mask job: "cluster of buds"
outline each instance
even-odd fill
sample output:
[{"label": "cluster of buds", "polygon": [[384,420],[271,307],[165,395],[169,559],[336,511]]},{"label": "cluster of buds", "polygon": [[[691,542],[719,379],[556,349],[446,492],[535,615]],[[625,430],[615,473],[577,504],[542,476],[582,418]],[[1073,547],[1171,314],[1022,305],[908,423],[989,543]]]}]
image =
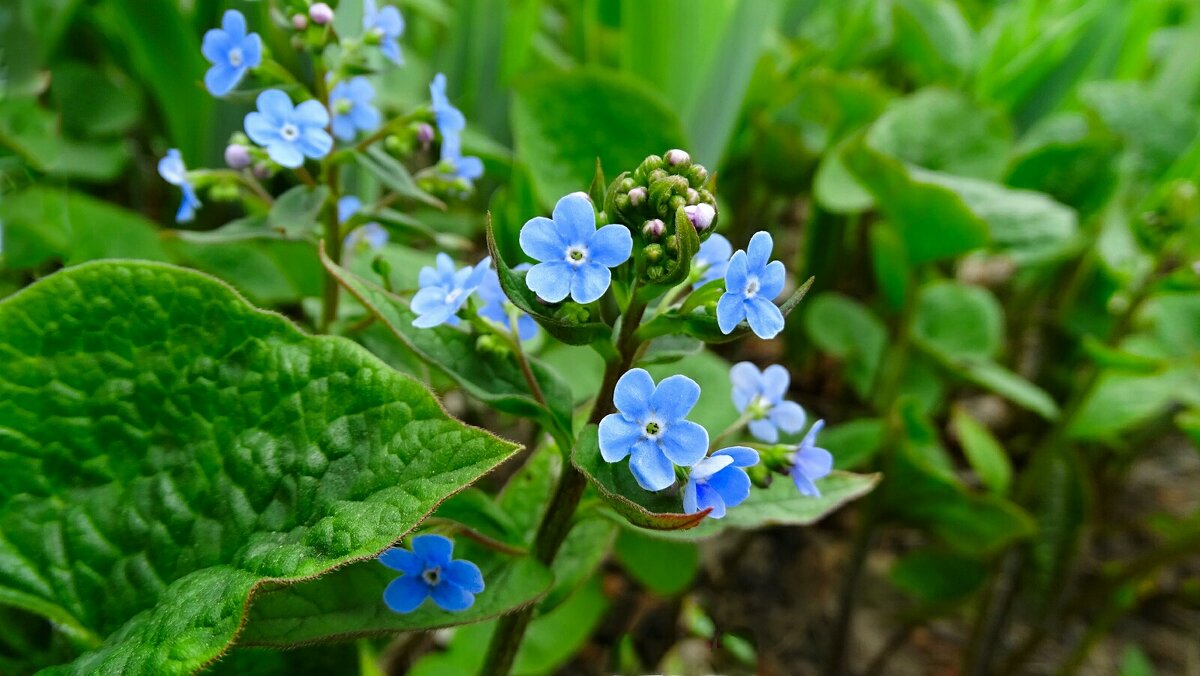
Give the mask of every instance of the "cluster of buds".
[{"label": "cluster of buds", "polygon": [[605,209],[611,222],[626,223],[640,243],[644,256],[644,276],[651,282],[667,277],[680,265],[681,251],[677,227],[684,224],[694,229],[699,239],[703,240],[715,229],[717,218],[716,200],[707,187],[709,175],[704,166],[693,162],[689,154],[683,150],[671,149],[664,156],[650,155],[632,172],[625,172],[614,181],[607,194]]}]

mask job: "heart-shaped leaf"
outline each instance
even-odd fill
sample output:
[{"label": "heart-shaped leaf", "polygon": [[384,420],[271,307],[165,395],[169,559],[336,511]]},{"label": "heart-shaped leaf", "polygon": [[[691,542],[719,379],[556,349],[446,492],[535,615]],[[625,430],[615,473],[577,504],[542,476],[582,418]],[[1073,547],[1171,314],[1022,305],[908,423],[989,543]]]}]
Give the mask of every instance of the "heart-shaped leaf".
[{"label": "heart-shaped leaf", "polygon": [[280,316],[253,308],[222,282],[193,271],[155,263],[110,262],[81,265],[48,277],[0,303],[0,593],[7,603],[50,617],[92,650],[52,672],[189,674],[222,654],[235,637],[256,588],[305,580],[352,562],[371,558],[407,533],[448,496],[468,485],[513,454],[518,447],[451,419],[420,383],[391,369],[359,346],[341,338],[308,336]]}]

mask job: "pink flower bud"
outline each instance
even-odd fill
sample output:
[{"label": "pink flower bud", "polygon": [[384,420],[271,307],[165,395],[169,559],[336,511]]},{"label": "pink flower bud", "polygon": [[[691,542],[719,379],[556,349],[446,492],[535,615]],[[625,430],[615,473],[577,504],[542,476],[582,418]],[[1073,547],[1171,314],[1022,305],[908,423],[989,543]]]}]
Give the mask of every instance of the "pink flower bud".
[{"label": "pink flower bud", "polygon": [[331,23],[334,17],[334,13],[331,7],[327,3],[320,2],[310,6],[309,15],[314,23],[320,25],[325,25]]},{"label": "pink flower bud", "polygon": [[642,233],[651,238],[659,238],[665,231],[665,225],[663,221],[659,219],[653,219],[645,222]]},{"label": "pink flower bud", "polygon": [[679,149],[671,149],[666,153],[665,158],[668,164],[675,166],[690,163],[691,161],[690,155],[686,151]]},{"label": "pink flower bud", "polygon": [[224,154],[224,158],[226,163],[230,168],[239,170],[245,168],[251,164],[251,158],[248,148],[240,144],[231,144],[226,147]]},{"label": "pink flower bud", "polygon": [[694,205],[684,207],[685,213],[697,231],[702,232],[711,225],[716,213],[714,208],[710,205],[705,203]]},{"label": "pink flower bud", "polygon": [[298,13],[291,17],[291,22],[294,29],[298,31],[301,31],[306,29],[308,25],[308,18],[304,14]]},{"label": "pink flower bud", "polygon": [[631,205],[636,207],[642,203],[646,197],[647,194],[645,188],[639,186],[629,190],[628,195]]},{"label": "pink flower bud", "polygon": [[417,130],[417,137],[422,146],[428,146],[432,141],[434,139],[435,131],[433,127],[427,123],[421,123]]}]

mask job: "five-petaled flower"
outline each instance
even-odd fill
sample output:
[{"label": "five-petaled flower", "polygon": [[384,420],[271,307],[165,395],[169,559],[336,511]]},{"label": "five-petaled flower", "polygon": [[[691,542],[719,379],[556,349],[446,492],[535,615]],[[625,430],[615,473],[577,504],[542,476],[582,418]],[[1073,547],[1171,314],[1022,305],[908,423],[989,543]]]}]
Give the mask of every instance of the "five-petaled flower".
[{"label": "five-petaled flower", "polygon": [[473,181],[483,176],[483,164],[479,157],[463,156],[461,135],[465,127],[465,118],[461,111],[451,104],[446,94],[446,79],[443,73],[438,73],[431,82],[430,91],[433,111],[438,130],[442,137],[440,161],[452,167],[451,172],[453,176],[469,181]]},{"label": "five-petaled flower", "polygon": [[379,39],[381,52],[386,57],[397,65],[402,65],[404,61],[399,48],[398,39],[404,33],[405,23],[398,9],[392,6],[386,6],[381,9],[377,8],[376,0],[364,0],[364,8],[363,25],[364,29]]},{"label": "five-petaled flower", "polygon": [[204,77],[205,86],[214,96],[223,96],[232,90],[241,80],[249,69],[259,66],[262,60],[262,46],[260,36],[255,33],[247,34],[246,20],[242,13],[236,10],[227,10],[223,16],[222,27],[208,30],[203,38],[202,55],[213,64]]},{"label": "five-petaled flower", "polygon": [[456,314],[475,290],[481,285],[491,265],[490,257],[485,258],[475,266],[467,266],[456,270],[450,257],[444,253],[438,253],[436,260],[436,268],[426,266],[421,269],[418,281],[421,288],[412,299],[411,308],[418,315],[413,321],[413,327],[428,328],[447,323],[456,326],[459,321]]},{"label": "five-petaled flower", "polygon": [[329,98],[332,115],[332,130],[335,136],[344,141],[352,141],[359,131],[370,132],[378,128],[381,121],[380,113],[371,103],[376,91],[365,77],[359,76],[346,81],[338,82],[330,92]]},{"label": "five-petaled flower", "polygon": [[[489,270],[477,292],[483,303],[478,310],[479,315],[504,327],[511,331],[512,327],[509,316],[509,301],[500,284],[498,273],[494,270]],[[529,340],[537,334],[538,326],[535,320],[526,313],[517,311],[517,334],[521,341]],[[526,264],[517,265],[516,270],[527,270],[530,266]]]},{"label": "five-petaled flower", "polygon": [[[345,237],[344,246],[345,250],[351,250],[360,243],[365,243],[370,249],[375,250],[381,249],[387,242],[389,238],[388,231],[376,222],[370,222],[356,228]],[[337,205],[338,224],[345,222],[357,213],[361,208],[361,201],[358,197],[350,195],[339,198]]]},{"label": "five-petaled flower", "polygon": [[305,157],[316,159],[322,158],[332,149],[333,141],[325,128],[329,123],[328,111],[316,100],[307,100],[294,107],[287,94],[280,90],[272,89],[262,92],[257,99],[258,110],[247,114],[244,123],[246,133],[256,143],[265,147],[271,159],[280,165],[289,168],[301,167]]},{"label": "five-petaled flower", "polygon": [[611,268],[625,262],[632,253],[632,237],[625,225],[611,224],[596,229],[596,216],[590,199],[580,191],[560,198],[553,211],[553,218],[536,217],[526,222],[519,235],[520,246],[525,253],[540,262],[529,270],[526,279],[527,286],[545,301],[559,302],[569,296],[577,303],[590,303],[603,296],[611,282]]},{"label": "five-petaled flower", "polygon": [[200,207],[201,203],[186,175],[186,168],[178,149],[169,149],[167,153],[158,163],[158,171],[160,175],[167,183],[180,187],[182,191],[182,200],[176,215],[177,222],[185,222],[190,221],[194,218],[195,210]]},{"label": "five-petaled flower", "polygon": [[816,438],[824,425],[824,420],[818,420],[812,426],[794,452],[791,462],[790,474],[799,492],[807,496],[820,497],[820,491],[816,485],[815,481],[826,476],[831,472],[833,465],[833,456],[828,450],[815,446]]},{"label": "five-petaled flower", "polygon": [[647,371],[637,368],[626,372],[616,383],[613,399],[617,412],[604,417],[599,424],[599,448],[605,462],[615,463],[629,456],[631,472],[639,485],[648,491],[659,491],[672,485],[676,479],[674,465],[692,466],[705,457],[708,445],[708,434],[703,426],[685,419],[699,398],[700,388],[696,382],[683,375],[676,375],[663,379],[657,386]]},{"label": "five-petaled flower", "polygon": [[391,548],[379,555],[380,563],[404,574],[386,586],[383,597],[385,603],[393,612],[406,613],[414,611],[428,598],[432,598],[435,604],[445,611],[462,611],[473,605],[476,595],[484,590],[485,586],[480,568],[470,561],[453,559],[453,541],[440,535],[424,534],[411,538],[411,550]]},{"label": "five-petaled flower", "polygon": [[757,452],[747,447],[735,446],[720,450],[702,459],[691,468],[688,481],[683,490],[684,512],[690,514],[712,508],[708,516],[714,518],[723,518],[727,510],[743,502],[750,494],[751,482],[744,468],[756,465],[759,460]]},{"label": "five-petaled flower", "polygon": [[732,251],[732,247],[730,243],[724,236],[714,233],[702,244],[692,261],[692,269],[701,275],[694,286],[698,287],[717,279],[722,279],[725,275],[727,267]]},{"label": "five-petaled flower", "polygon": [[772,365],[761,371],[749,362],[740,362],[731,368],[730,375],[733,386],[732,393],[733,403],[738,411],[750,417],[749,428],[754,437],[769,444],[778,441],[780,429],[786,433],[799,432],[805,424],[806,416],[802,407],[794,402],[784,400],[790,381],[790,375],[782,365]]},{"label": "five-petaled flower", "polygon": [[781,310],[772,302],[783,289],[785,278],[785,269],[780,261],[769,261],[773,245],[770,234],[760,231],[753,236],[747,249],[737,251],[729,261],[725,274],[726,290],[719,300],[716,310],[719,329],[727,335],[744,319],[748,322],[752,331],[762,339],[771,339],[784,328],[784,319]]}]

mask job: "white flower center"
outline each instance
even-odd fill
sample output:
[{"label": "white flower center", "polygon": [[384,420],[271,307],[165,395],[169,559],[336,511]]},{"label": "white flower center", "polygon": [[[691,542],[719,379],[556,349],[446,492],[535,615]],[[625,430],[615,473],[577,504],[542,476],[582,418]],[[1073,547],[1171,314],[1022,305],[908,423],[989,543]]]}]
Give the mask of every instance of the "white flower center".
[{"label": "white flower center", "polygon": [[760,283],[758,277],[752,276],[747,279],[744,291],[744,296],[748,299],[754,298],[758,294],[760,287]]},{"label": "white flower center", "polygon": [[444,301],[447,304],[452,304],[458,301],[458,299],[464,294],[462,289],[455,288],[446,294]]},{"label": "white flower center", "polygon": [[645,421],[643,429],[643,434],[645,438],[652,440],[657,440],[662,437],[666,430],[666,425],[660,420],[653,416]]},{"label": "white flower center", "polygon": [[771,403],[762,395],[756,395],[750,402],[747,407],[748,412],[757,420],[765,418],[772,407]]},{"label": "white flower center", "polygon": [[574,245],[567,248],[566,253],[565,260],[572,265],[579,266],[586,262],[588,258],[588,252],[585,246],[579,245]]},{"label": "white flower center", "polygon": [[432,586],[437,586],[441,580],[441,571],[439,566],[423,570],[422,577],[426,583]]},{"label": "white flower center", "polygon": [[230,64],[235,67],[239,67],[243,64],[244,58],[241,48],[233,48],[228,53],[227,57]]},{"label": "white flower center", "polygon": [[283,139],[290,142],[297,139],[299,135],[299,130],[297,126],[292,123],[285,123],[280,129],[280,134]]}]

